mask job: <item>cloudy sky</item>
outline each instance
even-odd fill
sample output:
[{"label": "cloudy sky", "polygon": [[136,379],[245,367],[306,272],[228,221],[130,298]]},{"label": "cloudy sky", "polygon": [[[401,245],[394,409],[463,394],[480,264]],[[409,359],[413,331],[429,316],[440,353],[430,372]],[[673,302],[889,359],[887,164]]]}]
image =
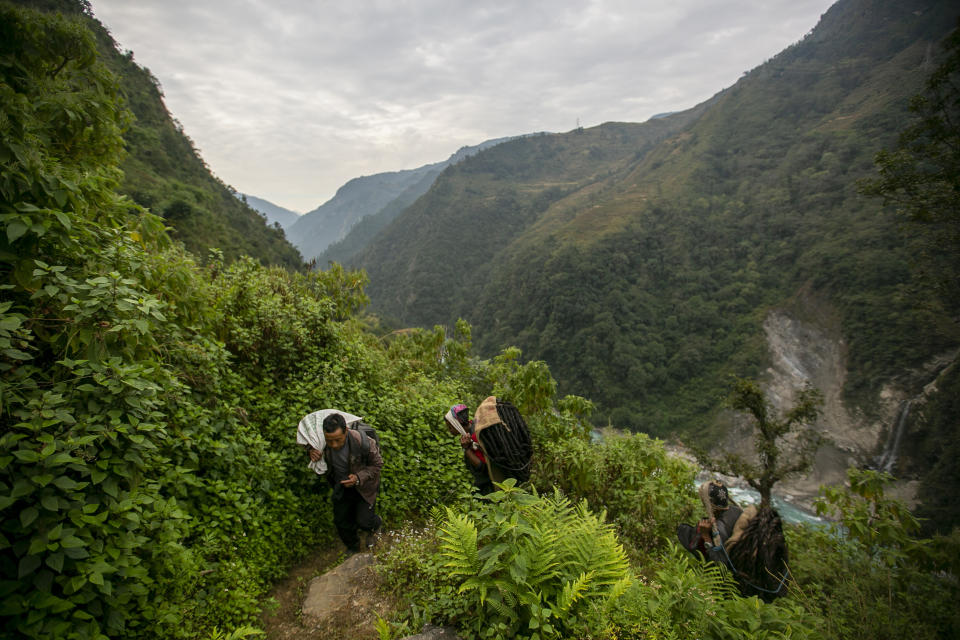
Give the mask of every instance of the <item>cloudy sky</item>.
[{"label": "cloudy sky", "polygon": [[161,81],[168,110],[180,121],[215,174],[238,190],[299,212],[309,211],[332,197],[338,187],[353,177],[410,168],[445,159],[459,148],[493,138],[539,131],[559,132],[614,121],[642,122],[655,114],[689,108],[735,82],[742,73],[764,62],[811,30],[833,0],[282,0],[92,0],[93,11],[118,42]]}]

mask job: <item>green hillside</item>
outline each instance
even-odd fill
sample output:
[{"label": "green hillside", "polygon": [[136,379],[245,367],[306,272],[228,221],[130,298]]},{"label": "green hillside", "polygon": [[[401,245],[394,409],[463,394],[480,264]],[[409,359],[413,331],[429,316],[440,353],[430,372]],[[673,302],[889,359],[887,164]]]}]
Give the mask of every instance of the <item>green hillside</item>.
[{"label": "green hillside", "polygon": [[[683,127],[704,110],[700,108],[640,125],[613,123],[564,135],[535,135],[504,143],[444,170],[430,191],[407,210],[352,262],[363,266],[371,276],[370,294],[378,309],[403,321],[424,325],[466,314],[474,298],[497,267],[495,257],[531,227],[535,227],[548,208],[567,198],[593,202],[619,178],[629,173],[655,144]],[[406,243],[390,251],[386,248],[393,242]]]},{"label": "green hillside", "polygon": [[[546,359],[562,385],[599,401],[602,418],[655,434],[706,435],[728,373],[756,371],[766,363],[761,326],[768,309],[784,306],[799,315],[835,317],[848,346],[847,397],[866,408],[881,384],[959,341],[955,326],[927,292],[911,288],[911,258],[918,244],[900,228],[894,212],[857,193],[857,180],[875,174],[873,158],[907,122],[907,99],[920,90],[937,45],[954,23],[958,10],[951,3],[844,1],[831,8],[808,37],[754,70],[694,112],[637,125],[609,124],[579,132],[516,141],[478,156],[447,172],[427,195],[397,219],[355,262],[370,273],[373,307],[406,323],[430,326],[466,317],[475,328],[475,341],[485,353],[502,344],[517,344],[527,357]],[[460,254],[436,250],[451,238],[459,238]],[[822,300],[818,309],[798,301]],[[654,127],[671,127],[639,138]]]},{"label": "green hillside", "polygon": [[[246,258],[200,262],[169,236],[162,219],[117,194],[128,112],[116,77],[97,60],[95,38],[86,21],[0,3],[0,337],[0,636],[38,640],[233,640],[263,637],[280,604],[269,592],[278,581],[292,586],[289,626],[273,638],[317,638],[317,627],[300,609],[308,572],[290,569],[302,560],[326,557],[325,569],[346,555],[336,537],[328,483],[307,467],[309,455],[295,440],[300,418],[324,406],[356,413],[377,429],[384,462],[376,505],[388,529],[375,551],[377,574],[364,577],[364,589],[379,599],[362,634],[345,634],[356,616],[334,618],[336,637],[400,638],[428,623],[453,626],[462,638],[557,640],[572,638],[936,639],[956,636],[960,536],[916,538],[917,521],[903,503],[883,495],[890,475],[851,469],[849,486],[824,489],[820,507],[839,520],[832,530],[767,522],[778,550],[789,546],[790,571],[773,602],[762,602],[718,565],[702,563],[676,545],[676,524],[698,519],[693,466],[641,433],[591,438],[591,402],[579,396],[562,396],[543,362],[520,363],[515,348],[484,360],[472,354],[470,325],[459,321],[453,333],[413,329],[384,336],[375,319],[360,313],[367,302],[363,272],[290,270]],[[485,500],[473,495],[460,448],[441,418],[454,402],[477,403],[490,394],[511,399],[528,425],[534,447],[529,485],[507,481]],[[768,584],[767,576],[754,571],[749,578]]]},{"label": "green hillside", "polygon": [[85,10],[89,3],[72,0],[19,0],[16,4],[73,15],[82,15],[96,37],[99,60],[118,78],[121,94],[133,116],[123,135],[127,153],[120,164],[125,176],[118,190],[162,218],[174,230],[172,235],[196,255],[205,256],[209,248],[219,248],[230,261],[242,255],[249,255],[264,263],[299,268],[303,262],[296,249],[286,240],[282,231],[266,224],[262,216],[234,196],[231,188],[215,177],[177,121],[167,112],[159,82],[149,71],[136,63],[132,52],[121,52],[107,30]]}]

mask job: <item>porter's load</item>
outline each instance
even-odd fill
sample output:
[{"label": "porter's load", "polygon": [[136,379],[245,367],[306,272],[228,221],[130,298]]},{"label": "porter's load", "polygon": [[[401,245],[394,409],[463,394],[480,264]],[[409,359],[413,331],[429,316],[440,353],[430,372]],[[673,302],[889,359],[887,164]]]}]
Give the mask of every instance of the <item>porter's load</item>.
[{"label": "porter's load", "polygon": [[485,455],[491,480],[501,482],[507,478],[515,478],[519,483],[529,480],[532,455],[532,441],[526,424],[516,407],[507,401],[491,396],[483,401],[475,412],[474,430]]}]

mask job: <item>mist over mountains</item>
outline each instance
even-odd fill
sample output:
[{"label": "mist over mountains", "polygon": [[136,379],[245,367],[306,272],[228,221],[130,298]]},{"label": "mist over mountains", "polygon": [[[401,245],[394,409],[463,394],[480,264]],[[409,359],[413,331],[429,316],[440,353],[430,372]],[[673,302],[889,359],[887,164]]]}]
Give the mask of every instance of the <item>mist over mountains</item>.
[{"label": "mist over mountains", "polygon": [[[287,228],[288,238],[308,261],[318,258],[318,264],[323,265],[329,260],[343,261],[348,256],[343,253],[361,237],[366,242],[405,208],[427,191],[445,168],[483,150],[498,144],[511,138],[498,138],[473,146],[463,147],[443,161],[424,165],[418,168],[355,178],[344,184],[330,200],[302,216]],[[332,244],[340,241],[361,222],[363,223],[352,242],[337,248],[330,256],[322,255]]]},{"label": "mist over mountains", "polygon": [[290,210],[258,197],[247,194],[237,194],[240,199],[244,201],[255,210],[263,214],[266,220],[269,225],[279,224],[282,228],[286,229],[297,221],[302,215]]}]

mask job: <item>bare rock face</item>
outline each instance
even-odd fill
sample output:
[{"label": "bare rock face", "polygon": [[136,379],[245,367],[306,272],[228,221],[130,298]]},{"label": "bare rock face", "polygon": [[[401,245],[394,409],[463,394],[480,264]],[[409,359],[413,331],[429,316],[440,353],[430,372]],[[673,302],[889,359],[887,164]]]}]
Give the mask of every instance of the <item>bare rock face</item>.
[{"label": "bare rock face", "polygon": [[[823,394],[824,402],[821,415],[813,427],[825,437],[826,443],[818,450],[812,470],[804,477],[787,479],[777,485],[776,491],[809,508],[821,485],[845,483],[847,467],[864,465],[876,450],[885,432],[885,425],[893,423],[902,400],[893,388],[885,389],[878,401],[878,420],[868,420],[860,413],[847,407],[843,400],[843,390],[847,377],[846,346],[838,327],[832,328],[830,323],[799,320],[783,310],[768,313],[764,326],[771,362],[761,381],[775,411],[781,415],[796,402],[797,393],[807,386],[813,386]],[[722,447],[749,456],[753,452],[752,425],[748,418],[740,416]]]},{"label": "bare rock face", "polygon": [[351,603],[360,593],[360,581],[357,579],[375,563],[372,553],[354,554],[332,570],[314,579],[309,583],[308,592],[302,606],[302,615],[321,620],[327,617],[342,607]]},{"label": "bare rock face", "polygon": [[795,403],[797,393],[808,385],[820,390],[824,399],[821,416],[813,426],[827,439],[827,443],[818,451],[812,471],[804,478],[790,479],[780,484],[779,490],[807,503],[816,495],[820,484],[836,484],[844,482],[846,469],[863,461],[866,454],[875,447],[880,433],[880,425],[868,423],[853,416],[843,402],[842,394],[847,375],[846,364],[846,346],[841,336],[815,324],[800,321],[779,310],[768,313],[764,326],[772,362],[764,378],[764,387],[775,409],[781,414]]},{"label": "bare rock face", "polygon": [[[911,406],[923,403],[927,395],[937,392],[932,381],[919,395],[911,396],[893,381],[882,387],[870,411],[872,418],[868,418],[855,407],[847,407],[843,399],[843,391],[847,376],[846,347],[837,322],[830,321],[829,305],[807,293],[801,300],[806,309],[813,308],[812,319],[802,320],[783,310],[770,311],[764,323],[771,364],[762,377],[761,383],[775,411],[781,415],[796,402],[797,393],[808,385],[817,388],[824,397],[821,416],[813,426],[825,437],[826,443],[818,450],[812,470],[804,477],[787,479],[778,484],[775,490],[799,505],[810,507],[821,486],[846,483],[846,469],[853,466],[878,468],[896,474],[898,448],[902,439],[910,436],[904,431]],[[719,448],[751,457],[753,453],[752,422],[744,415],[727,415],[734,425]],[[905,379],[935,380],[938,373],[958,359],[958,352],[952,352],[933,358],[922,370],[904,372]],[[911,504],[915,503],[917,483],[904,478],[891,488],[891,494]]]}]

